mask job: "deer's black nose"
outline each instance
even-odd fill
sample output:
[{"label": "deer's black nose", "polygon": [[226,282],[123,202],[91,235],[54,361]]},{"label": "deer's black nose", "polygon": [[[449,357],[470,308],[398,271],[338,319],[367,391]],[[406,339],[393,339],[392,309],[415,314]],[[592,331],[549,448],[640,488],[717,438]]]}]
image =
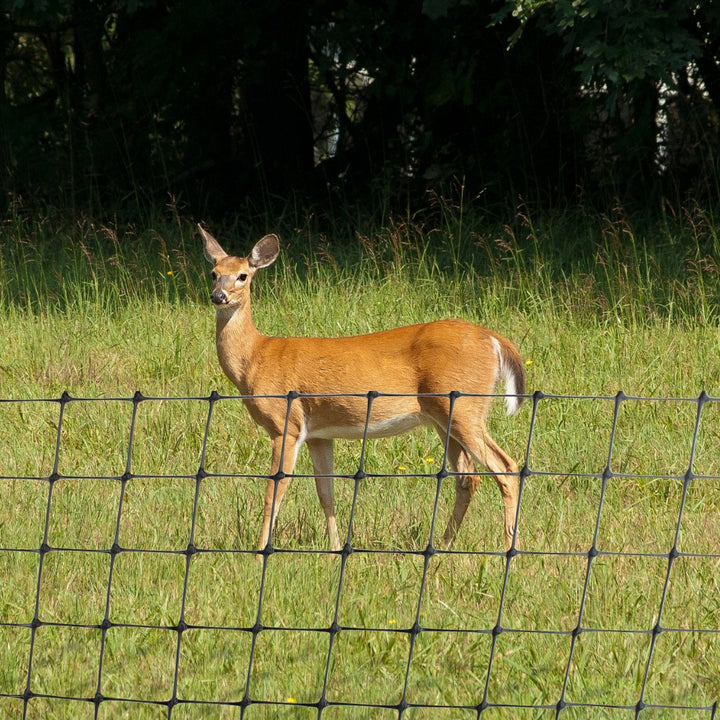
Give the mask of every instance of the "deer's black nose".
[{"label": "deer's black nose", "polygon": [[227,302],[227,297],[224,291],[220,289],[215,289],[211,294],[210,298],[212,303],[217,305],[226,304]]}]

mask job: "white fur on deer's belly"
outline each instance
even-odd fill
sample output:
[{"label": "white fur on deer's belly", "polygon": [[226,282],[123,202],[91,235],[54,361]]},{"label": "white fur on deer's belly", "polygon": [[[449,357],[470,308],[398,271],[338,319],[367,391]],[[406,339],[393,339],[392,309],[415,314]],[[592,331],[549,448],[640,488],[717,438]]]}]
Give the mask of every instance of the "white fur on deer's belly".
[{"label": "white fur on deer's belly", "polygon": [[[419,426],[428,424],[428,419],[421,413],[410,413],[375,421],[369,421],[367,431],[367,437],[372,438],[388,437],[404,433]],[[342,439],[362,439],[365,435],[365,424],[354,425],[332,426],[319,425],[311,420],[307,429],[305,439],[331,439],[335,438]]]}]

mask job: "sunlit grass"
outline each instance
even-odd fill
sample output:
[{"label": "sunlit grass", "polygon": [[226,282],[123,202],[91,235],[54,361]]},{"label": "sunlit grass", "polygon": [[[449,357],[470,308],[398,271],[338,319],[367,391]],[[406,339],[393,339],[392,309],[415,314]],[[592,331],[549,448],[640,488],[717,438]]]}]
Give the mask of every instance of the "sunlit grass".
[{"label": "sunlit grass", "polygon": [[[461,225],[448,202],[441,224],[423,216],[357,237],[355,245],[336,251],[322,237],[288,229],[280,262],[256,278],[254,311],[258,327],[269,334],[353,334],[454,315],[477,321],[515,340],[527,362],[528,390],[545,392],[508,420],[497,403],[490,422],[493,435],[530,473],[524,486],[519,528],[519,554],[507,564],[502,544],[500,495],[491,479],[483,479],[452,553],[421,554],[444,527],[452,502],[452,477],[444,480],[433,516],[443,446],[430,430],[367,444],[364,478],[356,488],[360,443],[336,443],[336,500],[340,530],[357,551],[346,558],[315,553],[327,545],[308,455],[302,454],[274,534],[277,551],[263,564],[254,560],[270,446],[236,398],[217,400],[206,434],[210,392],[235,393],[217,365],[205,262],[191,224],[160,220],[151,232],[82,223],[59,232],[40,221],[4,228],[0,261],[0,396],[13,400],[0,404],[0,719],[21,717],[28,676],[31,639],[34,653],[28,688],[43,696],[27,700],[27,718],[95,718],[94,704],[67,698],[114,697],[98,704],[97,718],[168,718],[167,701],[177,692],[171,718],[239,717],[239,703],[251,699],[245,718],[316,718],[322,692],[330,703],[322,718],[396,718],[397,707],[353,708],[352,704],[410,705],[403,718],[476,718],[478,703],[533,706],[537,709],[489,708],[490,718],[553,717],[567,677],[566,703],[635,706],[647,671],[645,703],[707,707],[717,700],[720,614],[720,479],[718,403],[696,404],[701,391],[720,397],[717,240],[711,217],[697,209],[648,229],[622,216],[535,218],[523,211],[512,225],[493,225],[465,214]],[[619,710],[568,707],[561,717],[617,718]],[[227,248],[247,252],[256,236],[224,238]],[[650,642],[663,597],[662,626],[650,662]],[[61,399],[63,392],[92,402],[65,401],[57,455]],[[680,555],[667,570],[677,534]],[[582,606],[582,630],[569,653]],[[503,628],[492,651],[492,631],[500,621]],[[593,543],[600,554],[588,563]]]}]

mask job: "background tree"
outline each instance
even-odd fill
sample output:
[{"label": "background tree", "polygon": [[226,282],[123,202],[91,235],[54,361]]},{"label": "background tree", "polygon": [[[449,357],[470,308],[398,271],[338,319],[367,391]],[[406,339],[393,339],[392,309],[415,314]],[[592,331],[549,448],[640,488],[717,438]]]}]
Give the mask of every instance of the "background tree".
[{"label": "background tree", "polygon": [[0,155],[4,203],[49,204],[74,211],[135,213],[172,195],[198,214],[286,205],[291,195],[306,203],[382,203],[423,201],[424,190],[457,180],[489,201],[515,203],[518,195],[548,203],[607,198],[646,202],[652,192],[694,193],[716,200],[720,136],[720,5],[676,0],[634,0],[620,5],[612,0],[496,0],[488,4],[456,0],[299,0],[292,2],[240,3],[224,0],[3,0],[0,15],[0,120],[3,140]]}]

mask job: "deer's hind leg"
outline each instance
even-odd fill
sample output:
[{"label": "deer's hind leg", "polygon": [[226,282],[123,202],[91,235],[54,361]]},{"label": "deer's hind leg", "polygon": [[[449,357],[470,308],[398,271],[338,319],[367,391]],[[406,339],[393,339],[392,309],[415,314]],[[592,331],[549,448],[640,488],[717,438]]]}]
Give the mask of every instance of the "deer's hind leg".
[{"label": "deer's hind leg", "polygon": [[469,474],[475,470],[472,458],[456,440],[450,438],[448,442],[448,461],[451,469],[458,473],[455,477],[455,503],[442,540],[442,546],[445,550],[450,548],[456,536],[477,487],[479,478],[475,475]]},{"label": "deer's hind leg", "polygon": [[[473,463],[484,466],[493,476],[500,491],[504,507],[504,534],[506,551],[511,549],[515,535],[517,513],[519,498],[519,476],[517,464],[494,441],[485,428],[483,423],[477,421],[463,422],[463,415],[455,411],[448,446],[448,460],[457,473],[455,505],[443,539],[446,546],[450,545],[455,537],[479,482],[479,476],[470,474],[474,470]],[[445,433],[439,430],[442,438]]]},{"label": "deer's hind leg", "polygon": [[511,549],[515,538],[520,484],[518,466],[495,442],[485,430],[482,435],[478,456],[470,449],[477,461],[483,465],[492,473],[501,493],[504,506],[505,540],[506,551]]}]

